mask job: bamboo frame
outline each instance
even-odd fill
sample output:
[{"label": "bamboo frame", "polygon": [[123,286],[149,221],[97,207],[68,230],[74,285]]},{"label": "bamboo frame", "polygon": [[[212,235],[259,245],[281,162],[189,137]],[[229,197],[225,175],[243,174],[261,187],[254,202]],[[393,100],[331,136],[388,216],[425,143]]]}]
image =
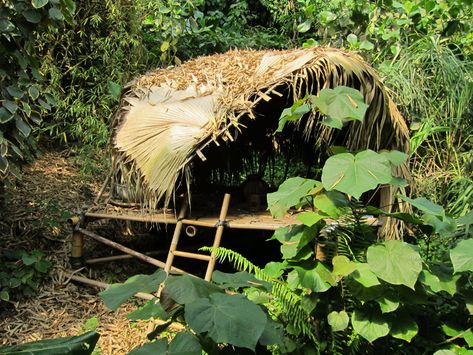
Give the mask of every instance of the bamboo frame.
[{"label": "bamboo frame", "polygon": [[[165,268],[165,263],[156,259],[134,250],[112,241],[97,234],[81,228],[76,229],[84,235],[89,237],[97,241],[126,253],[155,266],[162,268]],[[173,267],[171,267],[170,271],[174,271],[184,273],[188,273],[183,270]]]}]

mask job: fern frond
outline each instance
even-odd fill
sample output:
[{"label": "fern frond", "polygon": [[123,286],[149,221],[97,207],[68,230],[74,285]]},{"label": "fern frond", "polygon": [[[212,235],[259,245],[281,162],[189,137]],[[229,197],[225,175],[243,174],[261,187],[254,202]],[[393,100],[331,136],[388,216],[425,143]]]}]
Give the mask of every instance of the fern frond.
[{"label": "fern frond", "polygon": [[217,259],[220,263],[227,261],[232,264],[237,270],[241,271],[245,271],[253,274],[257,278],[266,281],[271,281],[271,279],[268,275],[264,273],[262,269],[255,265],[250,261],[246,258],[240,254],[232,250],[222,247],[216,248],[203,246],[199,250],[210,252],[214,252]]},{"label": "fern frond", "polygon": [[200,250],[210,252],[214,252],[217,259],[221,262],[228,260],[237,270],[251,273],[257,278],[264,281],[270,282],[272,286],[271,292],[273,297],[272,300],[280,306],[279,309],[286,321],[292,325],[296,331],[302,334],[311,340],[314,344],[318,343],[313,327],[310,326],[311,322],[311,315],[301,306],[301,296],[294,292],[284,281],[270,277],[260,268],[240,254],[232,250],[221,247],[217,248],[209,247],[201,247]]}]

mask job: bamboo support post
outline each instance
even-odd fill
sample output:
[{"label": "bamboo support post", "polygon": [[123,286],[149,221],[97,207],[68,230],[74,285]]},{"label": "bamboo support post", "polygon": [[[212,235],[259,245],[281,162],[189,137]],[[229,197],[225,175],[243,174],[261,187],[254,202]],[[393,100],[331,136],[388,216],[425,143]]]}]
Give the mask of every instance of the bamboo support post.
[{"label": "bamboo support post", "polygon": [[185,216],[187,212],[188,208],[188,199],[189,198],[185,197],[180,211],[177,220],[171,243],[166,262],[164,269],[168,274],[172,267],[174,256],[174,252],[176,251],[183,224],[182,220]]},{"label": "bamboo support post", "polygon": [[83,257],[84,237],[82,233],[75,228],[81,219],[77,215],[68,219],[73,229],[72,234],[71,244],[71,248],[70,263],[73,268],[80,268],[83,264]]},{"label": "bamboo support post", "polygon": [[[71,280],[83,283],[87,285],[100,288],[105,289],[109,286],[109,284],[102,282],[86,278],[86,277],[79,276],[75,275],[67,274],[66,275],[70,281]],[[139,292],[135,294],[135,297],[147,300],[151,300],[155,298],[156,297],[151,294],[140,292]]]},{"label": "bamboo support post", "polygon": [[224,223],[227,215],[230,202],[231,194],[225,194],[220,213],[218,226],[217,228],[213,245],[213,249],[211,253],[210,258],[205,277],[205,281],[210,281],[215,266],[216,258],[215,250],[214,249],[219,247],[221,240],[224,228],[225,228]]},{"label": "bamboo support post", "polygon": [[[82,233],[82,234],[100,242],[104,244],[119,250],[135,257],[146,262],[161,268],[164,268],[166,264],[156,259],[134,250],[112,241],[101,236],[97,234],[86,230],[81,228],[77,228],[78,231]],[[173,267],[172,266],[171,271],[181,272],[186,273],[183,270]]]},{"label": "bamboo support post", "polygon": [[72,244],[71,257],[74,258],[78,259],[82,258],[83,254],[83,236],[81,232],[76,230],[74,230],[72,236]]}]

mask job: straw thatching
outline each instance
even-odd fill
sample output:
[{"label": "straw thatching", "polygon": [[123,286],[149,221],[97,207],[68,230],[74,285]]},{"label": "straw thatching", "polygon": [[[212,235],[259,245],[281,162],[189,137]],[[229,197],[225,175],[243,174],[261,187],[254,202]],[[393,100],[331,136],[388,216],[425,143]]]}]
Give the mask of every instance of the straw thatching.
[{"label": "straw thatching", "polygon": [[[409,142],[407,126],[375,70],[358,55],[329,47],[310,48],[280,51],[251,51],[233,50],[223,54],[197,58],[174,68],[162,69],[147,74],[128,84],[122,95],[121,104],[113,123],[112,143],[113,149],[113,186],[120,194],[145,206],[168,205],[179,187],[189,187],[193,180],[211,176],[217,169],[223,177],[242,168],[254,152],[258,153],[260,165],[267,161],[267,157],[276,154],[288,155],[298,146],[310,151],[325,150],[332,144],[343,145],[352,151],[367,149],[396,149],[407,153]],[[308,94],[316,95],[322,88],[332,88],[341,85],[349,86],[361,91],[369,107],[364,122],[349,123],[341,132],[322,125],[317,114],[309,114],[297,123],[289,125],[281,134],[273,135],[282,110]],[[381,192],[380,206],[391,206],[393,191]],[[407,177],[407,167],[402,167],[398,173]]]}]

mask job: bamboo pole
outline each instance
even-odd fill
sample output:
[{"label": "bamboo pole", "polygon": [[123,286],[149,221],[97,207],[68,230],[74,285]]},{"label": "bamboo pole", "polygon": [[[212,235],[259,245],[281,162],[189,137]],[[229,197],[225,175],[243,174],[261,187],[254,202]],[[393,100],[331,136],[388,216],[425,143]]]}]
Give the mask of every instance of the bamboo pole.
[{"label": "bamboo pole", "polygon": [[[158,267],[163,268],[167,265],[166,264],[158,260],[141,253],[117,243],[103,237],[95,233],[86,230],[81,228],[77,228],[78,231],[87,236],[104,244],[119,250]],[[172,266],[171,271],[181,272],[186,273],[183,270],[173,267]]]},{"label": "bamboo pole", "polygon": [[[99,288],[106,289],[110,284],[90,279],[80,276],[70,274],[66,274],[70,281],[71,280],[83,283],[87,285]],[[139,292],[135,294],[135,298],[136,297],[147,300],[151,300],[155,298],[152,294],[140,292]]]},{"label": "bamboo pole", "polygon": [[214,249],[219,247],[221,240],[224,228],[225,228],[224,224],[227,214],[230,202],[231,194],[225,194],[220,213],[219,219],[219,223],[217,228],[213,245],[213,249],[211,253],[210,258],[205,277],[205,281],[210,281],[215,266],[216,258],[215,250]]},{"label": "bamboo pole", "polygon": [[[90,265],[105,262],[122,260],[129,259],[133,258],[134,256],[127,254],[124,254],[120,255],[116,255],[107,257],[95,258],[89,259],[84,262],[85,264]],[[155,255],[160,255],[166,253],[164,252],[166,251],[163,250],[159,251],[154,251],[147,253],[143,253],[148,256]]]},{"label": "bamboo pole", "polygon": [[196,260],[210,261],[210,257],[211,258],[209,255],[194,253],[182,251],[174,250],[173,253],[174,256],[179,256],[187,258],[198,259]]},{"label": "bamboo pole", "polygon": [[176,226],[173,235],[165,265],[164,269],[167,274],[171,270],[174,257],[174,252],[176,251],[180,236],[183,224],[182,220],[185,216],[187,212],[188,208],[188,199],[189,198],[185,197],[180,211],[177,220]]}]

